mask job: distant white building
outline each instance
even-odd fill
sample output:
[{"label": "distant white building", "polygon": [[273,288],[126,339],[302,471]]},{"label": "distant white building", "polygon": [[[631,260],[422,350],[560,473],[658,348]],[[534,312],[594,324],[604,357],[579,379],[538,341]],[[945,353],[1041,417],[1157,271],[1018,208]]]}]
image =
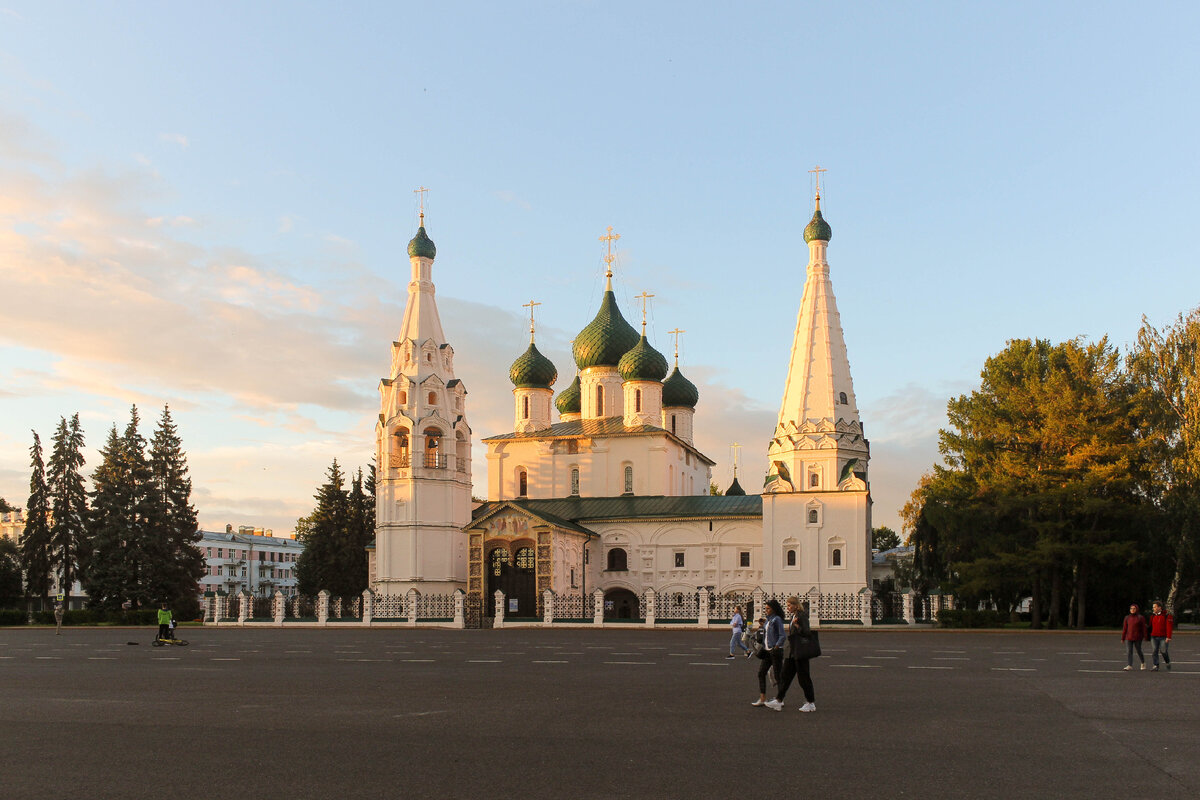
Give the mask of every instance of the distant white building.
[{"label": "distant white building", "polygon": [[[9,539],[18,544],[24,533],[26,522],[23,510],[18,509],[13,511],[0,512],[0,538]],[[82,609],[86,603],[87,596],[78,580],[73,583],[69,604],[71,609]],[[51,583],[49,593],[51,601],[63,590],[59,582],[59,576],[57,572],[51,574]],[[34,610],[40,610],[40,600],[34,600]]]},{"label": "distant white building", "polygon": [[288,597],[296,595],[296,562],[305,545],[292,538],[274,537],[272,531],[260,528],[240,527],[235,533],[232,525],[227,525],[224,532],[201,531],[202,539],[198,544],[206,558],[207,572],[200,580],[201,592],[224,592],[228,594],[247,592],[258,597],[270,597],[278,590]]}]

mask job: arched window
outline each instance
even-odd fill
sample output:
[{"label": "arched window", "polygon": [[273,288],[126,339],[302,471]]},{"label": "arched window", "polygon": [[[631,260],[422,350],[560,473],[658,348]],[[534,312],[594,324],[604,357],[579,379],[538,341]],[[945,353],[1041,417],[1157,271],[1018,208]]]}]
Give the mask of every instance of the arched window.
[{"label": "arched window", "polygon": [[786,565],[789,567],[795,567],[797,562],[796,553],[795,549],[789,549],[786,554]]},{"label": "arched window", "polygon": [[671,425],[671,432],[674,436],[676,433],[676,415],[672,414],[670,419]]},{"label": "arched window", "polygon": [[815,488],[819,487],[819,477],[818,473],[812,473],[810,476],[810,487]]},{"label": "arched window", "polygon": [[837,567],[842,566],[842,551],[839,547],[832,550],[831,561],[832,566]]},{"label": "arched window", "polygon": [[816,524],[819,520],[818,515],[818,511],[815,509],[810,509],[808,513],[808,522],[812,524]]},{"label": "arched window", "polygon": [[844,392],[839,393],[839,399],[841,404],[847,404],[848,402],[847,394]]},{"label": "arched window", "polygon": [[425,440],[425,453],[424,455],[425,467],[430,468],[440,468],[445,466],[440,451],[440,445],[441,433],[437,429],[429,428],[424,432]]},{"label": "arched window", "polygon": [[520,570],[529,571],[533,571],[535,567],[535,555],[533,547],[525,547],[517,550],[515,556],[515,566]]},{"label": "arched window", "polygon": [[523,414],[522,418],[528,420],[530,415],[530,400],[528,396],[522,397],[523,403]]},{"label": "arched window", "polygon": [[579,479],[580,479],[578,468],[572,468],[570,475],[570,494],[574,496],[579,495],[580,491]]},{"label": "arched window", "polygon": [[528,482],[527,471],[522,468],[517,471],[518,497],[526,497],[528,493]]},{"label": "arched window", "polygon": [[431,391],[428,393],[427,404],[430,405],[436,405],[437,401],[437,397],[436,392]]},{"label": "arched window", "polygon": [[498,548],[491,551],[489,561],[490,571],[493,576],[499,576],[504,566],[509,564],[510,560],[510,555],[507,549],[502,548]]},{"label": "arched window", "polygon": [[624,469],[624,493],[629,494],[633,494],[633,467],[627,465]]},{"label": "arched window", "polygon": [[635,389],[635,412],[641,412],[642,408],[642,393],[640,389]]},{"label": "arched window", "polygon": [[627,560],[627,554],[625,550],[621,548],[614,548],[608,551],[607,558],[607,569],[610,571],[625,571],[628,569]]},{"label": "arched window", "polygon": [[603,399],[603,388],[601,385],[597,385],[595,395],[595,416],[600,417],[604,416]]},{"label": "arched window", "polygon": [[409,458],[409,438],[406,430],[398,430],[394,435],[394,440],[395,454],[399,463],[395,466],[404,467],[408,467],[410,463]]}]

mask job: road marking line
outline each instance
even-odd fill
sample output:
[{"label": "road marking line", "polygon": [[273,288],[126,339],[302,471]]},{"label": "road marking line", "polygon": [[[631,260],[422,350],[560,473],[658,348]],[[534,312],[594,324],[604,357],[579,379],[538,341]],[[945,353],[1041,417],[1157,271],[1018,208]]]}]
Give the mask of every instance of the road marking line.
[{"label": "road marking line", "polygon": [[62,657],[56,656],[38,656],[34,658],[37,660],[62,660]]},{"label": "road marking line", "polygon": [[881,668],[881,665],[870,665],[848,664],[831,664],[830,667],[837,668]]},{"label": "road marking line", "polygon": [[960,656],[956,657],[944,656],[935,656],[932,660],[970,660],[970,657]]},{"label": "road marking line", "polygon": [[116,657],[88,657],[88,660],[116,660]]},{"label": "road marking line", "polygon": [[408,663],[433,663],[436,661],[433,659],[402,659],[403,662]]},{"label": "road marking line", "polygon": [[385,662],[389,660],[385,659],[378,659],[363,658],[359,659],[337,659],[338,661],[343,662],[355,663],[362,662]]},{"label": "road marking line", "polygon": [[657,662],[648,662],[626,661],[605,661],[604,664],[625,665],[655,665]]},{"label": "road marking line", "polygon": [[228,657],[224,658],[213,657],[209,660],[216,661],[240,661],[240,658],[232,658]]},{"label": "road marking line", "polygon": [[896,660],[899,658],[896,656],[864,656],[863,655],[864,659],[887,660]]},{"label": "road marking line", "polygon": [[941,653],[951,653],[960,654],[968,652],[964,650],[935,650],[932,652]]},{"label": "road marking line", "polygon": [[180,657],[152,657],[152,660],[180,660]]},{"label": "road marking line", "polygon": [[911,669],[943,670],[954,670],[956,667],[946,666],[914,666],[910,665],[906,668]]},{"label": "road marking line", "polygon": [[723,667],[729,666],[727,663],[701,662],[689,662],[689,665],[700,666]]},{"label": "road marking line", "polygon": [[1016,668],[994,667],[989,668],[993,671],[1036,671],[1036,668]]},{"label": "road marking line", "polygon": [[891,653],[906,653],[909,651],[902,649],[877,649],[876,652]]},{"label": "road marking line", "polygon": [[570,662],[563,660],[534,660],[530,663],[551,664],[565,664]]},{"label": "road marking line", "polygon": [[487,660],[478,659],[474,660],[467,660],[467,663],[503,663],[502,660]]}]

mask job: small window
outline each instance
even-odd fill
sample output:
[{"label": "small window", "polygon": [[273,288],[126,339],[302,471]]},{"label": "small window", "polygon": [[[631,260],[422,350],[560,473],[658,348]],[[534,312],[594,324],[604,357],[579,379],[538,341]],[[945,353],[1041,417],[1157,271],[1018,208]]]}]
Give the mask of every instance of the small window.
[{"label": "small window", "polygon": [[427,363],[432,363],[432,354],[427,353],[426,355]]},{"label": "small window", "polygon": [[642,393],[640,389],[635,389],[635,412],[641,412],[642,408]]},{"label": "small window", "polygon": [[398,400],[400,404],[407,404],[407,392],[404,390],[400,391],[398,396]]},{"label": "small window", "polygon": [[528,479],[526,470],[520,469],[517,474],[518,492],[518,497],[526,497],[528,493]]},{"label": "small window", "polygon": [[815,488],[819,487],[820,482],[818,473],[814,473],[810,475],[810,487]]},{"label": "small window", "polygon": [[793,549],[789,549],[786,554],[786,565],[789,567],[795,567],[797,562],[796,551]]},{"label": "small window", "polygon": [[621,548],[614,548],[608,551],[607,562],[609,571],[625,571],[628,569],[627,562],[627,554],[625,550]]},{"label": "small window", "polygon": [[672,413],[671,418],[671,432],[674,436],[676,433],[676,415]]},{"label": "small window", "polygon": [[436,393],[432,391],[428,393],[427,405],[436,405],[437,401],[437,397]]},{"label": "small window", "polygon": [[814,524],[818,523],[818,511],[815,509],[810,509],[808,513],[808,521],[810,524]]},{"label": "small window", "polygon": [[528,420],[530,415],[530,400],[528,396],[522,398],[523,402],[523,414],[522,418]]},{"label": "small window", "polygon": [[624,494],[633,494],[633,470],[632,466],[626,466],[624,469]]},{"label": "small window", "polygon": [[683,568],[685,565],[685,552],[674,552],[674,564],[675,568]]},{"label": "small window", "polygon": [[832,552],[832,556],[831,560],[834,567],[838,567],[842,565],[842,550],[839,548],[835,548]]},{"label": "small window", "polygon": [[579,468],[572,468],[570,476],[571,485],[570,486],[570,492],[572,496],[578,496],[580,491],[579,484]]},{"label": "small window", "polygon": [[839,397],[840,403],[844,405],[848,404],[848,400],[846,392],[840,392]]},{"label": "small window", "polygon": [[604,413],[603,402],[603,386],[597,384],[595,395],[595,415],[598,417],[602,417]]},{"label": "small window", "polygon": [[739,557],[740,567],[746,568],[750,566],[750,553],[747,551],[741,551]]}]

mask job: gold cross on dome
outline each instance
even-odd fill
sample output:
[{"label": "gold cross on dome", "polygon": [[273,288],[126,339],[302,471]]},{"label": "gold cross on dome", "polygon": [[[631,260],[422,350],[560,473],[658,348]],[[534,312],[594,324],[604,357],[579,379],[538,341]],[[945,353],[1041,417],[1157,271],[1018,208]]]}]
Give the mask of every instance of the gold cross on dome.
[{"label": "gold cross on dome", "polygon": [[811,170],[809,170],[810,173],[815,175],[815,184],[816,182],[815,195],[818,202],[819,202],[821,194],[820,186],[821,174],[828,171],[828,170],[817,165]]},{"label": "gold cross on dome", "polygon": [[423,226],[424,216],[424,196],[429,190],[425,187],[421,186],[416,190],[414,190],[414,194],[418,195],[419,203],[419,213],[422,227]]},{"label": "gold cross on dome", "polygon": [[678,328],[668,332],[668,334],[674,337],[674,343],[676,366],[677,366],[679,351],[679,335],[685,333],[686,331]]},{"label": "gold cross on dome", "polygon": [[612,251],[612,244],[621,238],[620,234],[613,234],[613,226],[607,226],[607,235],[599,237],[599,241],[607,243],[607,253],[604,258],[607,265],[607,270],[606,277],[612,278],[612,270],[611,266],[615,257]]},{"label": "gold cross on dome", "polygon": [[529,303],[523,304],[522,308],[529,308],[531,342],[533,341],[534,329],[534,313],[535,307],[541,305],[542,303],[531,300]]},{"label": "gold cross on dome", "polygon": [[654,297],[655,295],[643,291],[643,293],[635,298],[641,300],[642,306],[642,313],[643,317],[642,321],[643,333],[646,325],[647,305],[649,299]]},{"label": "gold cross on dome", "polygon": [[734,477],[736,480],[738,461],[739,452],[742,446],[735,442],[730,445],[730,449],[732,454],[733,472]]}]

